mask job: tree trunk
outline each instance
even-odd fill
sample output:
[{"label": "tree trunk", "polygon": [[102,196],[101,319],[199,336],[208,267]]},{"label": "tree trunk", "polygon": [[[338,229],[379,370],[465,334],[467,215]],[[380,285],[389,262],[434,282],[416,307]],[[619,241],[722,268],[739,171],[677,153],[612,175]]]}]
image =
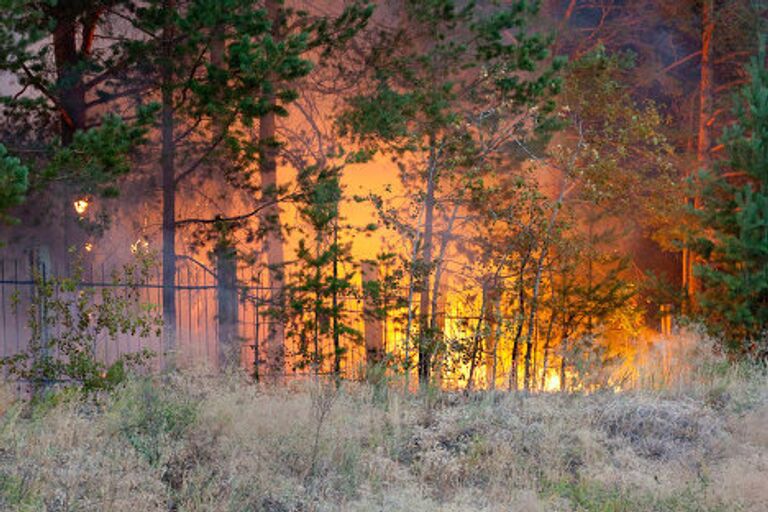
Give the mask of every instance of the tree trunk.
[{"label": "tree trunk", "polygon": [[[694,180],[696,181],[696,173],[701,169],[708,167],[709,163],[709,153],[711,145],[711,136],[710,131],[712,110],[713,80],[712,41],[715,26],[714,17],[714,0],[703,0],[701,8],[701,57],[699,91],[699,105],[697,135],[697,167],[694,174]],[[690,251],[685,248],[683,256],[683,285],[690,300],[695,302],[695,297],[697,290],[697,282],[694,272],[694,258]],[[698,208],[699,198],[695,196],[690,200],[694,208]]]},{"label": "tree trunk", "polygon": [[[315,289],[314,312],[313,350],[312,363],[313,375],[319,376],[322,357],[320,347],[320,326],[323,321],[321,309],[322,299],[320,286],[321,278],[321,270],[319,266],[316,266],[314,275]],[[320,240],[316,240],[315,259],[318,260],[320,252]]]},{"label": "tree trunk", "polygon": [[546,386],[546,380],[549,367],[549,363],[551,348],[552,333],[554,325],[558,312],[555,306],[555,290],[553,273],[550,271],[551,303],[551,313],[549,317],[542,356],[542,370],[540,382],[540,389],[544,390]]},{"label": "tree trunk", "polygon": [[[277,165],[278,147],[276,139],[276,116],[272,110],[260,118],[259,127],[260,162],[260,174],[263,200],[268,205],[262,211],[260,220],[265,233],[265,249],[268,272],[268,286],[272,294],[271,301],[272,306],[278,312],[277,321],[271,322],[266,343],[267,370],[277,379],[285,372],[285,331],[281,316],[284,306],[284,250],[280,219],[280,208],[276,201],[278,194]],[[272,23],[272,36],[277,42],[281,37],[282,2],[278,0],[266,0],[267,15]],[[274,95],[266,97],[269,104],[273,105],[275,101]]]},{"label": "tree trunk", "polygon": [[404,349],[405,388],[406,392],[409,390],[409,381],[411,369],[411,337],[414,319],[414,310],[413,306],[414,302],[415,287],[415,276],[417,259],[421,244],[421,235],[420,231],[413,241],[413,250],[411,256],[411,263],[409,271],[408,297],[407,300],[407,316],[405,332]]},{"label": "tree trunk", "polygon": [[528,328],[526,336],[526,348],[524,368],[524,390],[529,391],[531,379],[531,362],[533,347],[533,333],[537,318],[539,292],[543,269],[548,247],[548,241],[545,240],[545,244],[538,260],[532,295],[528,321]]},{"label": "tree trunk", "polygon": [[[374,367],[378,365],[383,361],[385,353],[384,330],[384,323],[379,308],[381,305],[376,303],[373,296],[369,293],[365,293],[363,297],[364,327],[364,341],[366,352],[366,364],[370,367]],[[367,261],[362,262],[362,276],[363,284],[379,282],[380,278],[379,273],[379,268],[375,262]],[[364,292],[367,288],[364,285]]]},{"label": "tree trunk", "polygon": [[559,213],[566,197],[571,189],[564,180],[558,199],[553,208],[552,213],[548,222],[544,237],[542,250],[538,260],[531,301],[526,342],[527,349],[525,363],[524,385],[526,390],[529,389],[531,373],[530,374],[533,331],[535,326],[540,286],[544,263],[546,258],[551,240],[552,232],[556,224]]},{"label": "tree trunk", "polygon": [[445,231],[440,242],[439,248],[435,264],[434,279],[433,279],[431,296],[430,325],[432,330],[438,329],[438,319],[440,315],[440,310],[439,306],[440,300],[440,290],[443,272],[445,268],[445,259],[449,243],[452,236],[453,228],[458,214],[459,206],[455,205]]},{"label": "tree trunk", "polygon": [[486,309],[486,305],[489,297],[491,284],[489,277],[486,277],[482,287],[482,294],[480,310],[478,316],[478,320],[473,334],[472,345],[470,348],[470,365],[466,389],[469,391],[473,389],[474,375],[477,364],[478,354],[480,347],[481,333],[484,324]]},{"label": "tree trunk", "polygon": [[[161,73],[162,118],[161,125],[161,163],[162,185],[162,289],[164,369],[171,369],[174,365],[176,342],[176,319],[175,286],[176,263],[175,236],[176,227],[175,220],[175,156],[173,86],[174,75],[172,62],[174,30],[172,22],[168,21],[163,31],[162,44],[165,61],[162,66]],[[175,0],[165,0],[164,10],[168,19],[175,6]]]},{"label": "tree trunk", "polygon": [[60,104],[60,136],[64,147],[72,143],[75,131],[85,129],[86,112],[85,93],[81,73],[78,68],[80,57],[77,46],[77,20],[75,15],[65,6],[55,10],[56,25],[53,32],[54,57],[57,75],[57,93]]},{"label": "tree trunk", "polygon": [[527,265],[528,255],[521,261],[520,270],[520,275],[518,281],[518,315],[517,313],[518,322],[517,327],[513,341],[513,346],[511,355],[509,381],[509,389],[518,390],[517,364],[519,353],[519,342],[521,338],[522,332],[525,322],[525,286],[524,281],[525,273],[525,269]]},{"label": "tree trunk", "polygon": [[[435,335],[444,336],[445,301],[441,292],[442,278],[445,267],[445,261],[446,255],[459,209],[459,205],[457,203],[454,207],[446,228],[441,239],[434,267],[434,276],[432,284],[432,289],[430,301],[430,332]],[[438,369],[436,377],[437,382],[441,379],[441,370],[445,353],[442,350],[437,356],[436,360],[431,361],[431,368]]]},{"label": "tree trunk", "polygon": [[[491,362],[495,365],[495,361],[488,361],[488,354],[495,350],[495,339],[493,340],[494,346],[487,345],[485,351],[481,351],[482,343],[482,333],[483,329],[489,330],[489,339],[493,339],[493,309],[498,306],[499,298],[499,275],[501,271],[505,266],[509,255],[506,255],[497,266],[494,273],[487,275],[484,280],[482,288],[482,294],[480,310],[476,327],[473,337],[473,344],[471,348],[470,368],[467,385],[468,390],[472,389],[474,378],[474,373],[481,355],[486,355],[487,372]],[[495,366],[494,368],[494,381],[495,379]]]},{"label": "tree trunk", "polygon": [[573,318],[569,316],[567,310],[562,313],[563,322],[562,320],[560,347],[561,356],[560,373],[560,391],[563,392],[568,390],[567,382],[568,350],[569,349],[568,345],[572,328],[572,322]]},{"label": "tree trunk", "polygon": [[568,336],[564,335],[561,340],[561,344],[560,344],[562,352],[561,360],[560,373],[560,391],[562,392],[566,391],[567,387],[566,380],[566,367],[567,337]]},{"label": "tree trunk", "polygon": [[238,331],[238,309],[239,305],[237,283],[237,262],[236,251],[233,247],[223,244],[215,249],[217,280],[216,296],[217,308],[218,356],[218,366],[221,371],[235,368],[241,363],[240,337]]},{"label": "tree trunk", "polygon": [[488,333],[487,341],[485,345],[485,349],[486,385],[488,390],[495,390],[496,384],[498,343],[500,331],[499,318],[499,311],[501,296],[500,284],[497,274],[494,278],[489,299],[485,309],[485,318],[484,322]]},{"label": "tree trunk", "polygon": [[423,246],[421,262],[423,266],[420,296],[420,323],[418,375],[420,387],[425,387],[429,382],[431,366],[431,358],[434,348],[433,334],[430,328],[430,316],[429,312],[430,302],[430,281],[432,261],[435,197],[435,190],[437,158],[434,138],[430,143],[430,153],[428,165],[427,184],[426,196],[424,200],[425,212]]},{"label": "tree trunk", "polygon": [[338,207],[337,209],[333,229],[333,243],[334,247],[332,269],[333,278],[332,299],[332,308],[333,312],[332,321],[332,331],[334,355],[333,364],[333,369],[334,377],[338,380],[341,376],[341,358],[342,354],[340,342],[339,317],[340,313],[338,291],[338,251]]}]

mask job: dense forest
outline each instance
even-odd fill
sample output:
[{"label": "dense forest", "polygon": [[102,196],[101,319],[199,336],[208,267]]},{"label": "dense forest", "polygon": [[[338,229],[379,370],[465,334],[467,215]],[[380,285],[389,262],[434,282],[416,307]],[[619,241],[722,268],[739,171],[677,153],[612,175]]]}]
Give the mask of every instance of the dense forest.
[{"label": "dense forest", "polygon": [[[242,367],[256,380],[280,381],[289,375],[325,374],[352,379],[402,375],[415,384],[453,388],[574,389],[630,385],[639,378],[635,365],[676,329],[702,322],[716,349],[734,360],[765,360],[768,350],[768,80],[763,33],[767,6],[752,0],[449,1],[443,0],[288,2],[277,0],[94,0],[60,1],[3,0],[0,24],[0,161],[3,285],[19,287],[4,262],[30,261],[28,316],[13,333],[3,325],[5,371],[37,383],[63,379],[97,385],[101,374],[130,363],[168,369],[191,364],[205,345],[207,365]],[[204,314],[193,296],[189,265],[214,278],[215,300]],[[96,341],[129,337],[137,349],[103,356]],[[151,351],[139,340],[159,337]],[[257,311],[247,330],[245,311]]]},{"label": "dense forest", "polygon": [[0,511],[448,512],[765,512],[768,501],[768,0],[0,0]]}]

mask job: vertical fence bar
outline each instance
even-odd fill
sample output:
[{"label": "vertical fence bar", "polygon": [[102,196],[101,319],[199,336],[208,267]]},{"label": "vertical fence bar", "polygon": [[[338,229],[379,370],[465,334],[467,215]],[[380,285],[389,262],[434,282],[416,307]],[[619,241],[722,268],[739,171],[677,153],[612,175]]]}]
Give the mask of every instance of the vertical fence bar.
[{"label": "vertical fence bar", "polygon": [[262,300],[261,279],[261,273],[259,272],[254,280],[255,287],[253,307],[254,307],[254,360],[258,367],[259,378],[263,377],[262,364],[261,366],[262,350],[262,335],[264,320],[260,304]]},{"label": "vertical fence bar", "polygon": [[192,297],[193,291],[191,285],[190,265],[187,261],[186,268],[186,274],[187,318],[187,337],[188,349],[193,365],[197,365],[195,343],[192,337]]},{"label": "vertical fence bar", "polygon": [[16,346],[16,353],[19,353],[21,350],[21,338],[19,316],[19,302],[20,298],[19,293],[19,271],[18,258],[14,258],[14,294],[16,298],[15,311],[14,318],[15,322]]},{"label": "vertical fence bar", "polygon": [[[163,310],[162,295],[162,287],[161,289],[162,282],[160,278],[160,270],[159,266],[155,266],[155,273],[154,287],[155,295],[155,304],[157,304],[160,317],[161,320],[164,314]],[[161,367],[166,356],[164,352],[162,334],[162,330],[159,336],[156,337],[156,344],[157,354],[155,364],[158,371]]]},{"label": "vertical fence bar", "polygon": [[204,320],[203,324],[206,359],[209,365],[213,366],[212,364],[211,345],[212,341],[209,334],[209,318],[208,305],[209,295],[208,282],[210,277],[207,272],[203,272],[203,284],[205,288],[203,295],[203,310]]},{"label": "vertical fence bar", "polygon": [[200,288],[200,270],[196,269],[192,274],[193,284],[195,291],[195,296],[193,312],[194,312],[194,333],[196,341],[196,358],[201,361],[205,361],[204,346],[202,346],[203,340],[201,340],[200,331],[201,319],[200,302],[201,294],[205,290]]},{"label": "vertical fence bar", "polygon": [[8,356],[8,337],[6,316],[5,279],[5,260],[0,260],[0,280],[4,281],[0,287],[0,304],[2,308],[2,326],[3,348],[2,356],[4,357]]}]

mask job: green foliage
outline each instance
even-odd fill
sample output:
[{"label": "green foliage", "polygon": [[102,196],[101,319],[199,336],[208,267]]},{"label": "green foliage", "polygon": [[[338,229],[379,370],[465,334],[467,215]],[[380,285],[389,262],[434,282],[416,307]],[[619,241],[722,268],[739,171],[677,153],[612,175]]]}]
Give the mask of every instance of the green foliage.
[{"label": "green foliage", "polygon": [[7,214],[7,210],[19,205],[24,201],[28,186],[29,169],[23,165],[19,159],[9,155],[5,147],[0,143],[0,223],[16,222],[17,220]]},{"label": "green foliage", "polygon": [[149,464],[155,466],[159,463],[163,447],[181,438],[194,423],[198,415],[198,403],[193,397],[176,395],[168,386],[158,386],[149,380],[142,379],[128,383],[111,407],[115,428]]},{"label": "green foliage", "polygon": [[140,303],[139,288],[148,278],[154,259],[148,254],[139,254],[137,263],[124,266],[122,271],[113,273],[111,284],[98,290],[81,285],[82,273],[77,266],[71,278],[56,278],[37,272],[34,277],[34,292],[28,312],[28,326],[31,332],[27,350],[0,359],[0,365],[6,367],[12,376],[30,383],[36,392],[51,384],[80,389],[85,394],[113,388],[125,379],[128,370],[144,366],[153,355],[147,350],[124,354],[108,366],[103,360],[103,355],[96,352],[97,340],[104,335],[114,340],[120,333],[141,336],[159,335],[160,319],[154,306]]},{"label": "green foliage", "polygon": [[630,302],[636,291],[633,284],[627,277],[629,262],[628,258],[616,256],[612,251],[603,249],[615,242],[615,237],[608,231],[600,236],[574,235],[558,240],[557,254],[552,264],[552,271],[556,273],[553,284],[554,290],[551,307],[557,309],[567,335],[593,330],[624,309],[633,307]]},{"label": "green foliage", "polygon": [[727,157],[709,172],[702,172],[700,178],[701,208],[695,212],[702,222],[703,230],[695,236],[691,243],[692,247],[704,260],[694,269],[701,279],[702,290],[698,297],[702,318],[712,334],[722,339],[727,350],[733,354],[764,358],[768,357],[768,71],[764,65],[765,53],[764,47],[749,68],[752,80],[738,95],[734,110],[737,121],[725,131],[722,141]]},{"label": "green foliage", "polygon": [[631,271],[632,257],[616,250],[617,246],[636,237],[639,230],[672,249],[675,231],[679,229],[683,198],[675,179],[676,172],[673,149],[666,136],[664,115],[652,101],[639,102],[631,95],[629,76],[635,66],[632,56],[624,53],[610,53],[601,47],[568,64],[559,113],[569,124],[566,132],[575,143],[556,144],[551,151],[552,161],[562,173],[562,184],[564,213],[553,232],[552,258],[548,266],[550,294],[546,294],[544,304],[549,313],[547,337],[556,332],[560,340],[560,354],[576,371],[579,381],[586,387],[600,384],[602,368],[615,361],[605,345],[619,345],[618,340],[600,344],[612,329],[630,338],[641,325],[637,280]]},{"label": "green foliage", "polygon": [[[338,120],[342,135],[349,135],[367,146],[399,151],[421,151],[430,136],[459,138],[466,134],[464,122],[478,122],[471,117],[482,114],[492,122],[538,104],[537,124],[542,127],[554,106],[549,99],[560,89],[560,83],[553,73],[563,64],[557,58],[550,67],[542,65],[548,57],[548,39],[536,34],[529,35],[526,29],[528,18],[535,13],[534,3],[520,1],[485,11],[472,2],[461,7],[455,1],[440,1],[431,2],[406,2],[406,36],[397,32],[379,42],[373,74],[374,87],[369,93],[353,97]],[[523,78],[521,72],[537,69],[541,72],[529,79]],[[510,40],[503,35],[508,31],[514,31],[515,37]]]},{"label": "green foliage", "polygon": [[[89,22],[97,23],[100,16],[107,7],[118,9],[128,3],[117,0],[93,0],[73,2],[34,2],[27,0],[4,0],[0,9],[4,13],[0,23],[0,71],[12,77],[11,85],[0,95],[0,113],[4,126],[0,136],[21,160],[26,168],[30,191],[39,191],[54,183],[66,183],[79,193],[115,196],[119,188],[117,180],[130,171],[129,158],[133,150],[142,143],[151,119],[153,106],[141,108],[133,120],[127,121],[112,113],[106,114],[100,122],[93,126],[82,124],[68,127],[71,140],[63,140],[63,119],[70,119],[76,114],[85,118],[89,108],[108,101],[119,87],[115,81],[106,80],[117,60],[121,60],[119,44],[109,44],[93,52],[72,50],[71,61],[60,61],[66,57],[55,55],[52,35],[59,24],[71,22],[75,31],[81,28],[84,35]],[[70,94],[84,95],[94,93],[97,99],[75,106],[65,98]],[[3,193],[13,194],[13,189],[3,186]],[[98,89],[101,83],[111,92]],[[60,46],[58,52],[70,51]]]},{"label": "green foliage", "polygon": [[21,476],[0,471],[0,507],[13,507],[13,510],[38,510],[46,507],[38,495],[37,497]]},{"label": "green foliage", "polygon": [[608,486],[594,481],[578,479],[572,479],[545,483],[544,488],[545,493],[561,497],[569,501],[575,510],[586,512],[631,512],[639,510],[649,510],[669,512],[691,512],[705,510],[715,512],[723,509],[717,506],[706,506],[700,498],[701,490],[693,487],[687,488],[680,492],[662,497],[632,489],[624,489]]},{"label": "green foliage", "polygon": [[345,322],[344,303],[351,290],[353,274],[347,268],[352,264],[349,243],[339,242],[339,205],[342,195],[340,180],[340,168],[327,169],[310,167],[299,176],[300,195],[299,212],[308,229],[307,233],[311,238],[300,237],[297,253],[297,260],[287,286],[288,306],[288,324],[287,333],[299,340],[299,366],[311,366],[315,371],[319,371],[328,355],[324,350],[325,340],[331,339],[333,343],[334,372],[343,353],[343,348],[336,342],[342,337],[354,340],[359,339],[360,334]]},{"label": "green foliage", "polygon": [[44,94],[11,94],[11,90],[3,90],[0,94],[0,112],[5,123],[14,128],[13,136],[35,138],[41,130],[48,132],[55,119],[56,106],[51,97],[56,89],[55,74],[50,72],[53,59],[52,45],[45,41],[55,26],[55,22],[50,15],[55,4],[25,0],[0,0],[0,11],[4,15],[0,19],[0,70],[13,76],[18,83],[25,91],[30,87]]},{"label": "green foliage", "polygon": [[133,150],[145,142],[149,124],[157,108],[155,104],[138,109],[138,122],[128,124],[121,118],[113,114],[105,115],[100,125],[89,130],[76,132],[72,143],[64,147],[54,148],[41,174],[41,185],[53,180],[63,180],[73,184],[85,194],[99,194],[105,197],[114,197],[119,194],[118,179],[129,173],[132,168],[130,157]]},{"label": "green foliage", "polygon": [[619,216],[638,224],[662,242],[672,234],[659,232],[662,227],[669,231],[678,223],[684,201],[680,187],[676,183],[673,149],[666,136],[666,120],[657,106],[651,101],[639,103],[631,96],[627,74],[635,67],[631,57],[625,54],[610,54],[602,47],[568,65],[562,99],[562,115],[570,121],[570,129],[581,142],[577,148],[556,148],[555,155],[559,164],[579,186],[579,194],[591,203],[610,210],[611,215]]},{"label": "green foliage", "polygon": [[[137,23],[148,33],[159,34],[166,28],[169,20],[182,43],[173,47],[170,64],[167,56],[157,49],[158,40],[129,42],[129,51],[138,58],[151,59],[159,67],[171,65],[175,77],[173,89],[184,93],[178,105],[180,113],[196,118],[215,118],[219,126],[226,126],[225,143],[232,149],[240,149],[252,157],[254,150],[241,128],[251,128],[257,119],[271,112],[281,116],[287,115],[286,107],[297,98],[296,81],[308,75],[315,67],[309,55],[316,48],[328,52],[344,43],[364,26],[372,13],[372,6],[364,2],[351,2],[337,18],[313,18],[308,13],[287,8],[279,2],[280,15],[277,21],[271,20],[263,4],[249,0],[227,0],[221,3],[204,0],[190,0],[184,9],[168,13],[162,1],[151,2],[137,11]],[[224,38],[222,61],[202,61],[196,57],[215,43],[217,38]],[[184,57],[194,57],[192,64]],[[267,144],[275,141],[260,141]]]},{"label": "green foliage", "polygon": [[[253,137],[263,117],[288,116],[288,108],[300,95],[300,84],[365,26],[373,11],[372,5],[365,1],[345,2],[343,10],[333,16],[324,16],[293,8],[278,0],[270,4],[254,0],[186,0],[171,7],[162,0],[141,3],[132,15],[133,23],[149,37],[129,39],[122,44],[138,71],[147,67],[163,75],[162,92],[173,111],[175,129],[174,148],[177,183],[192,179],[207,180],[212,177],[267,202],[280,201],[288,194],[288,187],[261,184],[254,176],[260,165],[268,169],[285,142],[276,136]],[[222,229],[251,240],[264,237],[266,233],[281,229],[278,218],[262,212],[230,217],[216,203],[214,215],[202,222],[193,222],[193,248],[204,248],[208,242],[216,242]],[[249,221],[260,217],[258,227]]]},{"label": "green foliage", "polygon": [[[120,79],[133,64],[122,43],[125,27],[106,29],[105,19],[107,10],[125,17],[134,6],[130,0],[81,0],[74,2],[39,2],[27,0],[3,0],[0,6],[3,16],[0,20],[0,71],[12,78],[0,96],[0,115],[4,126],[0,136],[29,169],[30,188],[38,192],[53,183],[64,183],[71,187],[68,192],[114,196],[119,192],[119,179],[131,170],[129,162],[132,151],[142,143],[156,108],[151,105],[140,107],[134,117],[124,119],[115,113],[114,104],[123,100],[120,111],[125,111],[124,85]],[[93,46],[92,39],[108,31],[110,36]],[[113,110],[96,123],[96,109],[101,112]]]}]

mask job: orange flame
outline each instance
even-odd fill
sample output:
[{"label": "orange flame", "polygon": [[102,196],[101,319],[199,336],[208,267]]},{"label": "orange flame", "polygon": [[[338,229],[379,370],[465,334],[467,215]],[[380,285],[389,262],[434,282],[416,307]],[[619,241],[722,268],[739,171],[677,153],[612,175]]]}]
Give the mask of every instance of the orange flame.
[{"label": "orange flame", "polygon": [[74,201],[73,206],[75,210],[78,215],[84,215],[89,207],[89,202],[86,198],[82,198]]}]

